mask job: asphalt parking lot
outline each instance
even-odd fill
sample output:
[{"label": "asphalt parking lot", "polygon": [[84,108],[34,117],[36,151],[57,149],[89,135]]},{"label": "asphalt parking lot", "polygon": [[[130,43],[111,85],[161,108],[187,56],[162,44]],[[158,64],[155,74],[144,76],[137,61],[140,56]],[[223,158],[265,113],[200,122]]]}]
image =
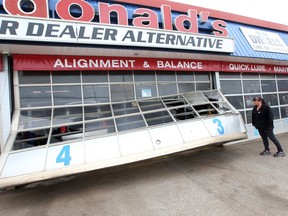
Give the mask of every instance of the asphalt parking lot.
[{"label": "asphalt parking lot", "polygon": [[[260,141],[227,146],[223,148],[213,147],[187,152],[134,164],[97,171],[47,182],[34,184],[16,190],[0,191],[0,215],[15,216],[94,216],[102,215],[115,216],[122,215],[126,216],[149,215],[205,216],[262,215],[288,215],[288,156],[283,158],[275,158],[271,156],[260,156],[259,152],[263,149]],[[288,153],[288,134],[277,136]],[[271,150],[275,151],[275,147],[271,145]]]}]

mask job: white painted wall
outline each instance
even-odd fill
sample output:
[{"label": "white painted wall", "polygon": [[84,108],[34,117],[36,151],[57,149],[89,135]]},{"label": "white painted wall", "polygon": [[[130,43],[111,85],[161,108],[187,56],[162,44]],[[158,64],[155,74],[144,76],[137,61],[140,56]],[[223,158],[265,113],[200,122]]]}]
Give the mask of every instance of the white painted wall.
[{"label": "white painted wall", "polygon": [[1,152],[3,152],[3,150],[9,136],[11,124],[11,113],[10,111],[11,109],[10,104],[11,106],[10,99],[10,91],[8,71],[8,58],[7,56],[3,56],[3,69],[0,73],[0,142]]}]

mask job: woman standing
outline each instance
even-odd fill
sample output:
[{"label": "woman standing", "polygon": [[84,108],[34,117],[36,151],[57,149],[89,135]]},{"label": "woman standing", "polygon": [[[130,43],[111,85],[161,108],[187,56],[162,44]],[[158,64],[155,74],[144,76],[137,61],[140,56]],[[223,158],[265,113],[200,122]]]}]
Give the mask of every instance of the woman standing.
[{"label": "woman standing", "polygon": [[273,118],[273,114],[271,108],[267,105],[266,104],[263,98],[259,97],[255,97],[253,100],[255,106],[254,107],[252,113],[252,125],[258,130],[263,142],[265,150],[259,154],[262,155],[271,155],[268,138],[274,143],[277,148],[277,153],[274,154],[274,157],[282,157],[286,155],[282,148],[281,144],[275,136],[273,131],[274,127]]}]

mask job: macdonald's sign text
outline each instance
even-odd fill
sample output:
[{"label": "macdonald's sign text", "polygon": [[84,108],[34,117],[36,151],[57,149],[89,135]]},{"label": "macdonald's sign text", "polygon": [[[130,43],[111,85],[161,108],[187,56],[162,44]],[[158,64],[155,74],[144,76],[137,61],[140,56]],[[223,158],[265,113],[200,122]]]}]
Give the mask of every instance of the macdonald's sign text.
[{"label": "macdonald's sign text", "polygon": [[[111,24],[111,13],[116,14],[118,25],[127,26],[131,17],[128,16],[128,11],[126,7],[120,4],[111,3],[107,3],[96,0],[91,5],[91,1],[85,0],[53,0],[53,4],[50,4],[49,0],[26,0],[26,2],[22,0],[3,0],[3,6],[5,11],[10,15],[20,17],[31,17],[45,19],[54,18],[50,17],[49,10],[55,10],[60,19],[68,21],[74,21],[90,23]],[[132,26],[143,28],[161,29],[159,25],[162,19],[162,24],[161,28],[164,30],[175,30],[180,32],[197,34],[199,29],[199,25],[210,22],[211,30],[211,35],[227,37],[228,35],[228,30],[226,29],[227,23],[222,20],[215,20],[211,22],[209,20],[209,12],[205,11],[199,11],[187,8],[187,14],[181,14],[173,18],[171,6],[163,4],[160,9],[160,15],[151,9],[141,7],[134,10],[132,17]],[[71,8],[75,7],[81,8],[81,16],[75,17],[71,12]],[[23,3],[29,3],[29,13],[28,13],[22,9]],[[52,6],[55,1],[56,5]],[[186,26],[187,23],[189,27]]]},{"label": "macdonald's sign text", "polygon": [[[139,47],[201,51],[225,53],[234,53],[234,40],[228,37],[227,23],[222,20],[216,20],[210,21],[208,11],[198,11],[191,8],[187,8],[187,13],[173,15],[172,6],[163,4],[157,11],[150,9],[134,5],[131,17],[131,8],[127,9],[125,5],[113,2],[107,3],[100,0],[95,1],[79,0],[57,0],[53,1],[54,4],[50,4],[49,0],[35,0],[31,1],[13,0],[3,0],[3,7],[7,15],[0,15],[0,40],[41,42],[58,43],[65,43],[95,45]],[[58,18],[52,17],[48,10],[55,10]],[[79,16],[76,17],[71,8],[78,8]],[[29,13],[23,7],[24,3],[29,3]],[[205,29],[206,34],[199,34],[199,29]],[[116,20],[117,25],[112,23],[112,19]]]}]

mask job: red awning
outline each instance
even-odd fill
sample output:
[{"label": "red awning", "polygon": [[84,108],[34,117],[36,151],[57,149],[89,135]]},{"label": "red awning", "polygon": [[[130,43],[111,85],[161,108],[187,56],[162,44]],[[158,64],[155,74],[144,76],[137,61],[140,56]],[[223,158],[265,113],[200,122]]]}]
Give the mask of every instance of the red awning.
[{"label": "red awning", "polygon": [[87,57],[79,56],[61,56],[39,55],[14,55],[14,70],[47,71],[60,71],[75,70],[88,71],[95,70],[93,71],[102,70],[136,70],[179,71],[211,71],[234,72],[269,73],[288,74],[288,66],[275,65],[246,63],[213,61],[184,59],[170,59],[148,58],[118,57],[97,57],[85,56]]},{"label": "red awning", "polygon": [[80,70],[84,71],[89,70],[163,70],[186,71],[218,71],[222,68],[220,62],[214,61],[191,60],[175,59],[166,59],[144,58],[118,57],[93,57],[71,56],[58,56],[24,55],[14,55],[14,70],[47,70],[51,71],[68,70]]}]

